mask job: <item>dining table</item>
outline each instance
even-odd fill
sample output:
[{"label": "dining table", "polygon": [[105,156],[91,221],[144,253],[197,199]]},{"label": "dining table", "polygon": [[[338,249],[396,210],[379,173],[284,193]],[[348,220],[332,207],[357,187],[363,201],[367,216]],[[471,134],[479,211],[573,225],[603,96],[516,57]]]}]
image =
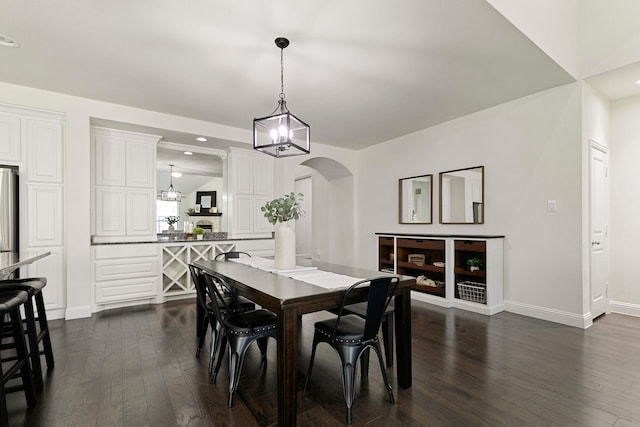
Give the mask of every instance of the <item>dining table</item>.
[{"label": "dining table", "polygon": [[52,252],[46,251],[36,254],[28,254],[23,252],[8,251],[4,252],[0,252],[0,280],[4,280],[10,277],[14,271],[26,265],[30,264],[51,254]]},{"label": "dining table", "polygon": [[[230,284],[236,292],[277,315],[277,382],[278,426],[295,426],[297,411],[297,361],[301,320],[303,314],[339,308],[342,304],[348,285],[358,280],[393,275],[388,273],[335,264],[306,260],[292,270],[300,270],[300,274],[288,274],[293,271],[267,270],[232,260],[200,260],[193,263],[208,273],[222,278]],[[415,283],[415,278],[408,276],[400,276],[399,284],[394,290],[394,311],[396,346],[396,361],[397,383],[399,387],[410,388],[412,384],[411,319],[411,305],[410,292]],[[313,277],[313,269],[327,274],[314,274],[328,282],[320,285],[302,279],[305,270]],[[347,303],[365,301],[367,293],[366,288],[356,288]]]}]

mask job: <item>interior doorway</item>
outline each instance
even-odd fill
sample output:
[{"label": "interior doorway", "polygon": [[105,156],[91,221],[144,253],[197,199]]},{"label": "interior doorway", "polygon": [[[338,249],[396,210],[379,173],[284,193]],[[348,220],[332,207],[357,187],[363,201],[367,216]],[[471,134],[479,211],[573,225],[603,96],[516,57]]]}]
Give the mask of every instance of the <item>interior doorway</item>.
[{"label": "interior doorway", "polygon": [[590,312],[593,319],[609,311],[608,289],[609,285],[609,269],[608,210],[608,149],[591,140],[590,147],[590,306]]}]

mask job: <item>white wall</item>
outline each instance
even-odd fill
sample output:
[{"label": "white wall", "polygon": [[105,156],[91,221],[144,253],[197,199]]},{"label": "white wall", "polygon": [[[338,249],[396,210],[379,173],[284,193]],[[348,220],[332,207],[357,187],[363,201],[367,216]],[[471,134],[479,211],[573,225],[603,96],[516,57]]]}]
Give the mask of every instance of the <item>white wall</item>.
[{"label": "white wall", "polygon": [[611,192],[610,203],[611,231],[610,229],[611,256],[610,299],[612,308],[618,311],[640,316],[640,285],[637,256],[638,252],[638,240],[640,236],[640,173],[639,169],[640,149],[640,97],[632,97],[611,103],[611,132],[610,183]]},{"label": "white wall", "polygon": [[[505,295],[508,310],[583,327],[581,236],[582,218],[581,85],[573,83],[511,102],[359,151],[357,185],[358,210],[367,214],[358,216],[357,241],[361,251],[358,261],[362,267],[376,268],[377,246],[375,232],[505,234]],[[485,225],[438,225],[437,201],[439,193],[438,184],[434,185],[434,225],[398,225],[398,178],[432,173],[437,184],[440,171],[485,165]],[[556,200],[558,209],[554,214],[546,211],[548,200]]]}]

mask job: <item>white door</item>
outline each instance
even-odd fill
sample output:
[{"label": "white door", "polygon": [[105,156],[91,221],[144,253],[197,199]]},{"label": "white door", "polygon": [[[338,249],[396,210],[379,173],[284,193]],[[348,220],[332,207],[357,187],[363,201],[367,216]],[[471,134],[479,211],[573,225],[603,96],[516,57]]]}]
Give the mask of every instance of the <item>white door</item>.
[{"label": "white door", "polygon": [[312,177],[307,177],[295,180],[295,190],[296,194],[301,193],[303,194],[302,206],[305,213],[299,220],[295,221],[296,241],[296,256],[312,257]]},{"label": "white door", "polygon": [[590,155],[590,235],[591,255],[590,259],[591,311],[593,319],[609,311],[608,289],[609,279],[608,259],[609,255],[608,234],[608,150],[591,140]]}]

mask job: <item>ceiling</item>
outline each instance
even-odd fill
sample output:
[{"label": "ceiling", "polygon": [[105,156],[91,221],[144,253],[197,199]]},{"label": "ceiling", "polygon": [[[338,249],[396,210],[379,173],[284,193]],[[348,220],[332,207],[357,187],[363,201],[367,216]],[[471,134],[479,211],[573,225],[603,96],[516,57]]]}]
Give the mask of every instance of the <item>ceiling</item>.
[{"label": "ceiling", "polygon": [[0,48],[0,81],[208,121],[250,130],[253,118],[269,114],[275,108],[280,90],[280,52],[273,42],[277,36],[287,36],[292,43],[284,52],[284,90],[290,111],[311,125],[311,141],[353,149],[360,149],[517,98],[575,80],[484,0],[423,0],[375,1],[295,0],[245,1],[195,0],[180,3],[154,0],[65,0],[42,1],[4,1],[0,18],[0,34],[11,36],[20,44],[20,48]]}]

